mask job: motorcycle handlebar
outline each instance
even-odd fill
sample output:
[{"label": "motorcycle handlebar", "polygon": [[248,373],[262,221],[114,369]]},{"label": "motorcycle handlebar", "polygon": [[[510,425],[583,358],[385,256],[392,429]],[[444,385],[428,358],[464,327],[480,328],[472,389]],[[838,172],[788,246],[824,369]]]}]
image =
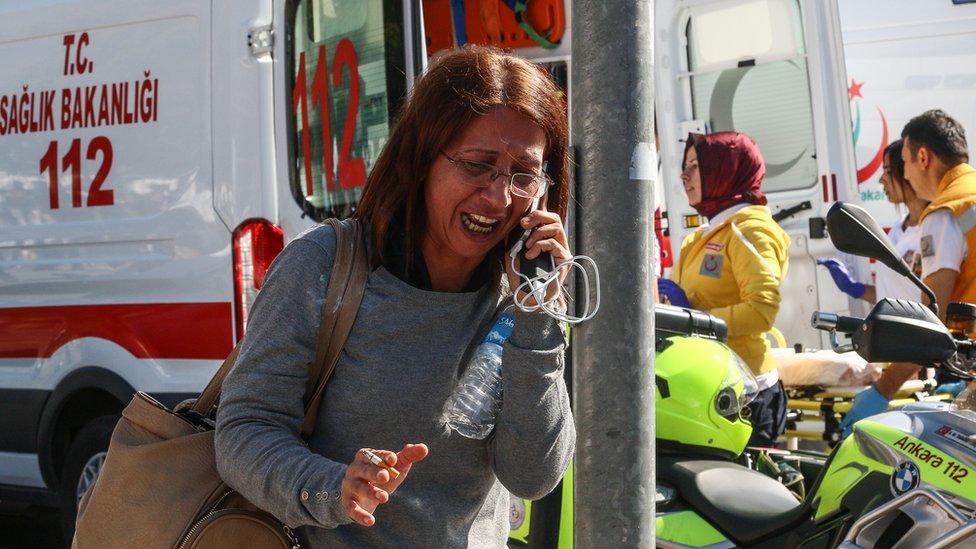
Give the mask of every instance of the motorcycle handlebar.
[{"label": "motorcycle handlebar", "polygon": [[[900,345],[893,341],[891,345],[880,343],[877,349],[868,350],[869,356],[859,353],[864,358],[870,360],[878,356],[891,356],[891,352],[900,357],[897,361],[934,365],[942,368],[962,379],[971,380],[976,372],[976,339],[955,339],[949,338],[949,342],[932,339],[935,330],[934,326],[927,327],[920,325],[921,334],[927,336],[939,348],[928,354],[917,349],[907,349],[903,341]],[[831,346],[837,352],[845,352],[854,350],[851,344],[841,345],[837,334],[851,335],[865,325],[866,320],[862,318],[845,316],[830,312],[818,311],[812,314],[811,323],[815,329],[831,332]],[[913,318],[906,306],[918,304],[895,302],[886,304],[895,316],[905,316],[909,319]],[[910,332],[904,327],[890,320],[881,322],[890,333]],[[942,356],[940,348],[948,344],[953,347],[944,349],[949,355]],[[954,360],[945,360],[950,355],[954,356]],[[927,323],[932,325],[937,319]],[[939,324],[944,331],[946,328]]]},{"label": "motorcycle handlebar", "polygon": [[845,316],[830,312],[818,311],[812,315],[811,324],[815,329],[827,331],[835,331],[847,334],[851,334],[859,328],[864,322],[863,318]]},{"label": "motorcycle handlebar", "polygon": [[972,360],[976,359],[976,340],[972,339],[956,340],[957,353],[965,360]]}]

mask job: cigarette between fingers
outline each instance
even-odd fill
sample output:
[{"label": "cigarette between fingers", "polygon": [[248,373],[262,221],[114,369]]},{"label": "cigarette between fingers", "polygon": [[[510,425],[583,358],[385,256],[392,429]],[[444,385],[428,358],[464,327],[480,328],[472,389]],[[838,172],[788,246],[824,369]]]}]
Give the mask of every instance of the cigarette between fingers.
[{"label": "cigarette between fingers", "polygon": [[398,470],[388,464],[378,455],[364,448],[361,453],[373,464],[382,468],[388,471],[393,479],[395,479],[401,474]]}]

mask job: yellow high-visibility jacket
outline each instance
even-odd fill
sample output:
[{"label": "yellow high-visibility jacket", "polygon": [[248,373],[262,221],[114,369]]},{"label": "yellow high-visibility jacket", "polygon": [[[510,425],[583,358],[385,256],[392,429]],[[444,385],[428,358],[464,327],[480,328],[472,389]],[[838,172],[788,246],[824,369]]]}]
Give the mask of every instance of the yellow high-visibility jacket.
[{"label": "yellow high-visibility jacket", "polygon": [[931,213],[940,209],[947,209],[951,211],[966,240],[968,252],[959,269],[959,273],[949,301],[976,303],[976,170],[968,164],[964,163],[951,168],[940,181],[935,199],[926,207],[919,219],[920,224]]},{"label": "yellow high-visibility jacket", "polygon": [[692,306],[724,320],[728,327],[728,344],[749,366],[756,375],[772,371],[776,367],[769,351],[770,345],[763,334],[772,328],[780,303],[779,285],[787,272],[789,237],[772,218],[768,207],[751,205],[739,210],[717,225],[701,228],[687,237],[682,244],[679,260],[673,271],[672,278],[685,292]]}]

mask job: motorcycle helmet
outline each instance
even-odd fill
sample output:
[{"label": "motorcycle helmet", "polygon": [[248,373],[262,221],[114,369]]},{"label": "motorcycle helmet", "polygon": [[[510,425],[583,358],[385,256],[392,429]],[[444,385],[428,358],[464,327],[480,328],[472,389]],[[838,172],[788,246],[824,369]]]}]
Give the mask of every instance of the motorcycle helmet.
[{"label": "motorcycle helmet", "polygon": [[691,336],[674,336],[658,339],[655,363],[656,385],[656,434],[657,446],[660,451],[714,455],[725,458],[734,458],[742,453],[752,433],[752,425],[746,418],[749,410],[745,408],[758,392],[758,385],[753,374],[739,356],[723,343],[713,339]]}]

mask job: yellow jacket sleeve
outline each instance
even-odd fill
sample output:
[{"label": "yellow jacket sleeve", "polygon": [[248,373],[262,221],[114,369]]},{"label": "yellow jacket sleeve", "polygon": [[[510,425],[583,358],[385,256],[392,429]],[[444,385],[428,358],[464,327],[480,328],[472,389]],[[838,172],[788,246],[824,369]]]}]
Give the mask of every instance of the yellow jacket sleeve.
[{"label": "yellow jacket sleeve", "polygon": [[761,334],[771,329],[778,312],[781,298],[779,290],[780,282],[785,274],[788,255],[788,238],[778,226],[768,227],[768,221],[749,219],[732,224],[733,237],[729,241],[729,256],[741,299],[739,303],[710,310],[711,314],[724,320],[727,324],[729,337]]}]

